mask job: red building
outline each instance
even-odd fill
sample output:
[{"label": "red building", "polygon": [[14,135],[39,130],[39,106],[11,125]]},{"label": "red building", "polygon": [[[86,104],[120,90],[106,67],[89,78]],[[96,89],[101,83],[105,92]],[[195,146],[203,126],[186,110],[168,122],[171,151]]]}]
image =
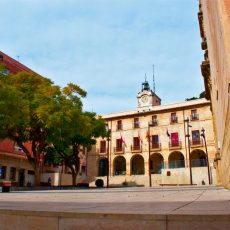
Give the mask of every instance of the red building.
[{"label": "red building", "polygon": [[[29,183],[33,183],[34,178],[33,174],[33,168],[29,163],[24,152],[11,140],[6,139],[1,141],[0,142],[0,183],[5,180],[10,181],[16,185],[23,186]],[[3,75],[15,74],[22,71],[27,72],[34,72],[24,65],[12,58],[0,51],[0,65],[4,66],[4,69],[1,71],[0,76]],[[27,145],[28,149],[31,146],[29,142]]]},{"label": "red building", "polygon": [[[25,186],[28,184],[34,185],[34,172],[32,167],[30,163],[29,163],[25,154],[22,150],[17,144],[10,140],[6,139],[0,141],[0,186],[2,181],[12,181],[16,185],[21,186]],[[72,185],[71,176],[68,169],[63,166],[52,167],[52,165],[48,165],[42,169],[43,172],[41,178],[41,182],[47,182],[47,178],[52,177],[52,185]],[[0,71],[0,76],[6,76],[10,74],[16,74],[19,72],[26,72],[30,73],[35,72],[24,65],[0,51],[0,65],[4,66],[4,69]],[[81,157],[80,170],[79,175],[84,177],[85,175],[86,162],[85,161],[85,156],[82,152]],[[30,143],[27,144],[28,149],[30,149]],[[44,159],[40,160],[44,163]]]}]

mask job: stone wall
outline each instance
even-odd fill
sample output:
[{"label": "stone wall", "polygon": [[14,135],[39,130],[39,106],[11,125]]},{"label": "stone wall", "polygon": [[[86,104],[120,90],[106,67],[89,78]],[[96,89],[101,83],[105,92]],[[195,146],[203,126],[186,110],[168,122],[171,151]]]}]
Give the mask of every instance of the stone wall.
[{"label": "stone wall", "polygon": [[[189,168],[180,168],[176,169],[163,169],[161,174],[153,174],[151,175],[152,187],[166,186],[168,185],[181,186],[190,185],[190,175]],[[110,176],[109,179],[109,183],[110,187],[114,187],[135,186],[140,186],[149,187],[149,176],[147,175],[135,175],[129,176],[125,175],[123,176]],[[199,185],[203,185],[203,184],[207,185],[209,184],[207,167],[194,167],[193,169],[192,167],[192,172],[193,184]],[[211,182],[214,186],[216,183],[216,172],[215,168],[211,167],[210,168],[211,178]],[[104,186],[106,186],[107,177],[96,177],[95,180],[98,179],[102,179],[104,182]],[[90,184],[91,188],[95,186],[95,182],[93,180]],[[167,173],[170,172],[170,175]]]},{"label": "stone wall", "polygon": [[205,79],[206,90],[211,92],[212,107],[215,125],[216,137],[217,149],[218,149],[216,159],[218,166],[218,173],[221,183],[230,189],[230,122],[229,121],[230,113],[230,56],[230,0],[224,0],[218,1],[216,0],[200,0],[200,9],[199,16],[201,31],[201,35],[203,39],[202,45],[206,41],[208,46],[201,46],[205,51],[205,63],[210,62],[210,82],[206,81],[207,77],[204,70],[204,62],[201,67],[203,75]]}]

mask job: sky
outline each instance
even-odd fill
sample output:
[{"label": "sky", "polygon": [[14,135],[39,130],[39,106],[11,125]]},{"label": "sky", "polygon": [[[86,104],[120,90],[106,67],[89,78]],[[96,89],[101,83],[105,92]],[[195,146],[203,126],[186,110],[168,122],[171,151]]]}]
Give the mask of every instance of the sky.
[{"label": "sky", "polygon": [[101,114],[131,110],[137,107],[137,94],[141,89],[141,84],[146,79],[144,74],[152,87],[153,63],[156,88],[156,93],[162,100],[162,104],[168,104],[181,102],[190,97],[197,96],[204,90],[203,79],[200,70],[200,66],[203,56],[200,46],[201,41],[197,16],[198,0],[64,0],[0,0],[0,26],[1,30],[0,43],[0,50],[40,74],[53,80],[56,85],[64,86],[70,82],[77,84],[87,92],[87,97],[83,100],[84,110],[91,111]]}]

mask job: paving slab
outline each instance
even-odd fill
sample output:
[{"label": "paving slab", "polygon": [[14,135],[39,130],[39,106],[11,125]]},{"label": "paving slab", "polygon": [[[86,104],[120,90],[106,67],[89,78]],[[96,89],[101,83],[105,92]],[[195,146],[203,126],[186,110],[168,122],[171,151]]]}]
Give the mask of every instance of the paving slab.
[{"label": "paving slab", "polygon": [[[30,191],[3,193],[0,194],[0,226],[5,226],[6,220],[11,223],[17,223],[18,216],[25,217],[25,222],[23,228],[17,229],[28,229],[34,219],[37,224],[41,223],[41,229],[50,229],[44,228],[45,220],[50,221],[54,230],[59,229],[89,229],[152,229],[179,229],[179,226],[188,226],[182,229],[215,229],[230,230],[230,191],[221,187],[207,186],[187,186],[185,187],[143,188],[116,188],[65,190]],[[15,229],[15,225],[8,224],[7,230]],[[209,228],[204,228],[204,224],[209,225]]]}]

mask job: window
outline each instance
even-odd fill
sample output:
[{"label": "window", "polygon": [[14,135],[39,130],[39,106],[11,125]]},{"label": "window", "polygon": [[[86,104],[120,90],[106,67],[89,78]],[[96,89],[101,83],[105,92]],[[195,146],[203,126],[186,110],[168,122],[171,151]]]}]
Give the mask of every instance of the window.
[{"label": "window", "polygon": [[133,137],[133,150],[140,150],[140,141],[139,137]]},{"label": "window", "polygon": [[9,70],[8,69],[4,69],[0,71],[0,75],[7,76],[9,75]]},{"label": "window", "polygon": [[177,132],[173,133],[171,133],[171,146],[174,147],[175,147],[179,146],[179,136]]},{"label": "window", "polygon": [[10,170],[10,180],[15,180],[16,176],[16,168],[15,167],[11,167]]},{"label": "window", "polygon": [[192,132],[192,144],[195,145],[199,145],[201,143],[200,136],[200,131],[199,130],[195,130],[193,131]]},{"label": "window", "polygon": [[106,151],[106,142],[107,141],[103,140],[101,141],[100,142],[100,153],[105,153]]},{"label": "window", "polygon": [[81,173],[85,174],[86,172],[86,166],[81,166]]},{"label": "window", "polygon": [[159,148],[159,136],[157,135],[152,135],[152,148]]},{"label": "window", "polygon": [[22,148],[17,145],[17,143],[15,143],[14,146],[14,151],[19,152],[23,152]]},{"label": "window", "polygon": [[191,110],[191,120],[198,120],[199,118],[198,117],[197,110],[195,109],[193,110]]},{"label": "window", "polygon": [[27,174],[30,175],[35,175],[35,172],[32,170],[28,170]]},{"label": "window", "polygon": [[5,179],[6,177],[6,166],[0,166],[0,179]]},{"label": "window", "polygon": [[139,118],[134,118],[134,128],[139,128]]},{"label": "window", "polygon": [[177,123],[178,122],[177,119],[176,113],[171,113],[171,123]]},{"label": "window", "polygon": [[116,139],[116,151],[122,151],[122,141],[119,137],[119,139]]},{"label": "window", "polygon": [[118,120],[117,123],[117,130],[122,130],[122,120]]},{"label": "window", "polygon": [[157,115],[153,115],[155,116],[152,116],[152,124],[153,126],[157,126],[158,124],[157,119]]}]

